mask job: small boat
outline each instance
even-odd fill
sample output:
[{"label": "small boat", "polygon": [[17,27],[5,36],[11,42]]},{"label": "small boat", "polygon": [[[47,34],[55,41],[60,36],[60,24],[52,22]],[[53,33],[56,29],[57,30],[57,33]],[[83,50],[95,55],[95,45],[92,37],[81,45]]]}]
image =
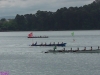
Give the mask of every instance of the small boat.
[{"label": "small boat", "polygon": [[33,44],[29,46],[58,46],[65,47],[66,45],[66,43],[63,43],[59,44]]},{"label": "small boat", "polygon": [[33,33],[32,32],[28,34],[28,38],[48,38],[48,36],[33,36]]},{"label": "small boat", "polygon": [[63,50],[49,50],[44,53],[100,53],[100,49],[88,50],[67,50],[61,49]]},{"label": "small boat", "polygon": [[48,36],[35,36],[29,37],[28,35],[28,38],[48,38]]}]

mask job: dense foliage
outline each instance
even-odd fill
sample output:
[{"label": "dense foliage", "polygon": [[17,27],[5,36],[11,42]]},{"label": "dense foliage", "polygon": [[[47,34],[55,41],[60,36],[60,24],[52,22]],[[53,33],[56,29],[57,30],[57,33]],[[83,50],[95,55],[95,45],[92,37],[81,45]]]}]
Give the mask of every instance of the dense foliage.
[{"label": "dense foliage", "polygon": [[37,14],[29,14],[21,15],[17,14],[15,18],[16,19],[5,20],[7,19],[1,19],[0,22],[0,31],[22,31],[37,30],[95,30],[100,29],[100,1],[97,0],[92,3],[88,5],[86,5],[79,7],[70,7],[68,8],[64,7],[59,9],[55,12],[45,11],[41,11],[39,10],[35,13]]}]

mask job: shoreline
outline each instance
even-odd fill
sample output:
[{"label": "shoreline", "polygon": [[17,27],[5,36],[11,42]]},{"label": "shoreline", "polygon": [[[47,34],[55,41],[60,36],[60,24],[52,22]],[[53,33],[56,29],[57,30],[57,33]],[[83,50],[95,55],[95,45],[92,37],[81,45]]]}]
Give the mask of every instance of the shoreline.
[{"label": "shoreline", "polygon": [[[100,30],[48,30],[48,33],[49,31],[100,31]],[[28,32],[28,31],[0,31],[0,32]],[[33,31],[29,31],[29,32],[33,32]],[[34,32],[38,32],[38,31],[34,31]],[[45,30],[44,31],[41,31],[41,32],[44,32]],[[40,31],[39,32],[40,32]]]}]

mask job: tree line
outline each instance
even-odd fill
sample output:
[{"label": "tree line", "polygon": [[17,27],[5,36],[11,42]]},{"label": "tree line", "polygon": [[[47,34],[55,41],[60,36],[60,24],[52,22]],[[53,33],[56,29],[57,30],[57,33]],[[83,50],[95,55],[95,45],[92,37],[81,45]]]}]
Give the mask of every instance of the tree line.
[{"label": "tree line", "polygon": [[21,15],[17,14],[15,18],[13,19],[6,20],[5,18],[1,19],[0,22],[0,31],[43,31],[58,30],[99,30],[100,28],[100,1],[98,2],[95,1],[90,4],[79,7],[68,7],[70,8],[64,7],[59,9],[55,12],[47,11],[42,11],[38,10],[35,14],[29,14]]}]

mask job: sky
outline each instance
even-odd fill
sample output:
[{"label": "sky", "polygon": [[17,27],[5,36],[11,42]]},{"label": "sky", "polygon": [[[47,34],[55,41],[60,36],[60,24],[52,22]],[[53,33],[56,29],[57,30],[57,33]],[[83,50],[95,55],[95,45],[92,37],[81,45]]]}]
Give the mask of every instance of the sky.
[{"label": "sky", "polygon": [[77,6],[78,7],[92,3],[92,2],[96,0],[0,0],[0,16],[16,16],[17,14],[21,15],[30,14],[35,14],[38,10],[43,11],[49,11],[53,12],[58,11],[56,10],[64,7],[70,8],[68,7],[76,7]]}]

